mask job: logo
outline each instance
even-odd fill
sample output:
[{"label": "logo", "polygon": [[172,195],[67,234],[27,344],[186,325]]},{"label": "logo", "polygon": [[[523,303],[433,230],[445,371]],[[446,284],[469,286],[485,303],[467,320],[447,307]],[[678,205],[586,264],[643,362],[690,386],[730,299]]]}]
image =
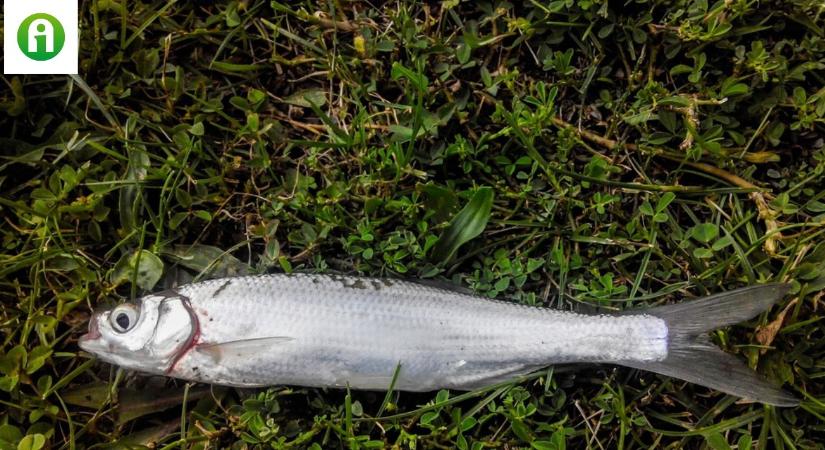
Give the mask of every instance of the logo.
[{"label": "logo", "polygon": [[45,13],[37,13],[29,16],[23,21],[18,29],[17,36],[18,47],[28,58],[38,61],[46,61],[56,56],[63,48],[65,41],[65,33],[62,24],[54,17]]},{"label": "logo", "polygon": [[2,26],[3,32],[3,74],[78,74],[79,45],[78,18],[79,0],[3,0]]}]

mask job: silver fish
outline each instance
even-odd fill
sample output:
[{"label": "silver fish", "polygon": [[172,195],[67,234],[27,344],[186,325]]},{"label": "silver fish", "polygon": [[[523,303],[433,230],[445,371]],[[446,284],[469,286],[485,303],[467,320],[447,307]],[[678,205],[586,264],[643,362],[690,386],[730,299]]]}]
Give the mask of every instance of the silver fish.
[{"label": "silver fish", "polygon": [[191,284],[141,298],[137,304],[125,304],[94,314],[87,334],[80,338],[79,347],[107,362],[138,371],[201,382],[241,387],[281,385],[387,390],[396,376],[394,389],[410,391],[428,391],[444,388],[471,390],[560,363],[587,362],[610,363],[656,372],[764,403],[782,406],[798,405],[797,399],[763,380],[743,364],[712,345],[705,335],[708,331],[749,319],[765,310],[787,293],[787,285],[773,284],[748,287],[684,303],[619,314],[590,315],[520,305],[405,281],[347,276],[305,274],[284,274],[218,279]]}]

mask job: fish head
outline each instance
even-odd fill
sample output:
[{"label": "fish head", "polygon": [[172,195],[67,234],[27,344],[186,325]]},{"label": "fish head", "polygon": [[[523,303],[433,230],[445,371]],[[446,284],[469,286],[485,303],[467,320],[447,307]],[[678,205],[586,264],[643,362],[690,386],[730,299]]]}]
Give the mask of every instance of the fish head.
[{"label": "fish head", "polygon": [[192,312],[186,298],[173,292],[146,296],[134,303],[123,303],[111,309],[95,312],[90,321],[88,333],[79,339],[79,346],[84,350],[107,362],[126,368],[152,373],[163,374],[193,345],[198,328],[197,318]]}]

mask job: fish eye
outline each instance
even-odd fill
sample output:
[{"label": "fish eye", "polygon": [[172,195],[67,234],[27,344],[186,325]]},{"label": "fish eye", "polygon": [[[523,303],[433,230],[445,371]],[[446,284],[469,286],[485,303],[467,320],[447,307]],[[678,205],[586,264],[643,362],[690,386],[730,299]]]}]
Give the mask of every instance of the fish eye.
[{"label": "fish eye", "polygon": [[120,333],[128,332],[136,324],[138,317],[138,312],[134,306],[129,304],[122,304],[113,309],[109,317],[110,323],[113,329]]}]

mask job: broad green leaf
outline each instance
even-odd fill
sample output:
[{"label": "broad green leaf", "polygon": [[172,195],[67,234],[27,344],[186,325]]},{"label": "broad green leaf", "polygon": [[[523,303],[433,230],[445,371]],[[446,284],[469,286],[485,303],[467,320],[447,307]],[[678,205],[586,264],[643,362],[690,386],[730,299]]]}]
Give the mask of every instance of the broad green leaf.
[{"label": "broad green leaf", "polygon": [[825,273],[825,265],[818,263],[814,263],[806,262],[799,265],[796,271],[796,275],[799,279],[808,281],[813,280],[819,277]]},{"label": "broad green leaf", "polygon": [[246,127],[249,131],[256,132],[258,131],[260,127],[259,124],[260,122],[258,113],[251,112],[247,114],[247,123]]},{"label": "broad green leaf", "polygon": [[655,214],[653,209],[651,205],[648,201],[645,201],[640,205],[639,210],[642,214],[649,216],[653,216]]},{"label": "broad green leaf", "polygon": [[667,192],[657,201],[656,211],[657,213],[662,212],[666,209],[669,204],[675,199],[676,195],[672,192]]},{"label": "broad green leaf", "polygon": [[10,87],[15,100],[8,102],[0,102],[0,111],[5,111],[8,115],[13,117],[18,116],[24,112],[26,108],[26,100],[23,89],[23,85],[20,80],[20,77],[16,76],[11,78]]},{"label": "broad green leaf", "polygon": [[811,212],[816,213],[825,212],[825,203],[817,201],[810,201],[805,207],[805,209]]},{"label": "broad green leaf", "polygon": [[44,447],[45,441],[45,437],[41,434],[37,433],[25,436],[19,443],[17,447],[18,450],[39,450]]},{"label": "broad green leaf", "polygon": [[733,239],[730,235],[726,235],[714,242],[712,246],[713,251],[718,251],[732,244],[733,244]]},{"label": "broad green leaf", "polygon": [[453,190],[434,184],[428,184],[419,188],[426,194],[425,203],[428,209],[428,213],[433,215],[433,219],[437,222],[442,222],[448,219],[456,206],[458,200]]},{"label": "broad green leaf", "polygon": [[[181,405],[184,399],[184,393],[182,389],[172,388],[160,388],[155,385],[155,389],[145,389],[123,388],[118,389],[117,394],[118,402],[116,408],[118,422],[123,424],[142,416],[162,411]],[[110,399],[110,385],[96,383],[77,388],[63,393],[63,398],[66,403],[86,408],[97,409],[103,407]],[[210,388],[192,388],[186,397],[187,402],[197,401],[212,394]]]},{"label": "broad green leaf", "polygon": [[693,68],[687,65],[681,64],[679,64],[670,69],[670,74],[673,75],[677,75],[687,73],[691,73],[693,70]]},{"label": "broad green leaf", "polygon": [[706,441],[709,447],[715,450],[730,450],[731,448],[727,442],[722,434],[718,432],[711,432],[704,435]]},{"label": "broad green leaf", "polygon": [[97,409],[103,407],[108,400],[111,389],[108,384],[91,384],[60,393],[63,399],[68,404],[88,408]]},{"label": "broad green leaf", "polygon": [[248,265],[242,262],[227,252],[217,247],[198,244],[193,245],[176,245],[163,252],[163,255],[173,262],[192,270],[218,277],[238,276],[248,274],[250,269]]},{"label": "broad green leaf", "polygon": [[19,381],[19,376],[16,374],[12,375],[4,376],[0,377],[0,391],[11,392],[17,385]]},{"label": "broad green leaf", "polygon": [[488,222],[494,197],[492,187],[483,187],[478,189],[470,201],[452,220],[447,228],[441,235],[435,246],[432,257],[437,263],[444,263],[450,260],[459,247],[482,233]]},{"label": "broad green leaf", "polygon": [[226,25],[232,28],[240,25],[241,21],[238,11],[237,5],[233,2],[229,8],[227,8],[226,15]]},{"label": "broad green leaf", "polygon": [[26,366],[26,373],[31,374],[35,372],[43,366],[48,358],[52,353],[51,348],[44,346],[37,346],[29,353]]},{"label": "broad green leaf", "polygon": [[428,84],[428,79],[424,74],[418,73],[408,68],[397,62],[394,62],[391,70],[391,78],[394,80],[405,78],[409,80],[419,91],[424,92],[427,90]]},{"label": "broad green leaf", "polygon": [[112,448],[127,449],[152,448],[157,448],[157,443],[161,442],[168,437],[171,429],[169,423],[163,423],[160,425],[143,428],[138,431],[131,431],[119,438]]},{"label": "broad green leaf", "polygon": [[450,392],[447,390],[441,389],[436,395],[436,403],[439,404],[443,403],[449,400]]},{"label": "broad green leaf", "polygon": [[691,236],[700,242],[707,243],[717,237],[719,233],[719,229],[717,225],[712,223],[704,223],[695,226],[691,228],[689,232],[689,236]]},{"label": "broad green leaf", "polygon": [[696,257],[702,259],[707,259],[712,257],[713,256],[713,252],[709,249],[702,247],[703,248],[698,248],[694,249],[693,254]]},{"label": "broad green leaf", "polygon": [[531,443],[531,447],[536,450],[561,450],[565,447],[559,447],[554,441],[550,440],[537,440],[532,442]]},{"label": "broad green leaf", "polygon": [[203,136],[204,132],[204,127],[203,122],[197,122],[190,127],[189,130],[190,133],[195,136]]},{"label": "broad green leaf", "polygon": [[266,99],[266,93],[260,90],[252,88],[247,94],[247,99],[250,105],[256,112],[261,105]]},{"label": "broad green leaf", "polygon": [[465,64],[469,61],[471,54],[471,50],[470,46],[464,43],[458,45],[456,51],[456,55],[457,59],[460,64]]},{"label": "broad green leaf", "polygon": [[310,107],[313,105],[320,107],[325,105],[327,100],[326,91],[319,89],[311,89],[299,91],[283,99],[283,102],[289,104],[302,107]]},{"label": "broad green leaf", "polygon": [[659,100],[659,105],[669,106],[686,107],[690,105],[690,100],[684,97],[680,96],[670,96]]},{"label": "broad green leaf", "polygon": [[723,86],[721,93],[722,97],[728,97],[730,96],[747,94],[749,91],[749,86],[743,83],[737,83],[727,86]]},{"label": "broad green leaf", "polygon": [[464,432],[468,431],[471,429],[478,423],[476,419],[472,417],[466,417],[466,418],[462,420],[460,427],[461,431]]},{"label": "broad green leaf", "polygon": [[805,104],[807,99],[807,95],[804,88],[798,86],[793,89],[793,101],[796,106],[799,107]]},{"label": "broad green leaf", "polygon": [[[181,405],[184,400],[184,391],[180,389],[122,389],[118,396],[117,414],[118,424],[125,424],[137,418],[169,409]],[[191,389],[185,397],[187,402],[193,402],[212,395],[210,387]]]},{"label": "broad green leaf", "polygon": [[140,250],[130,254],[125,254],[116,265],[111,275],[111,281],[115,284],[119,284],[133,279],[139,288],[149,290],[153,288],[161,278],[164,267],[163,263],[158,256],[147,250]]},{"label": "broad green leaf", "polygon": [[530,442],[533,440],[533,436],[529,428],[520,420],[513,420],[511,424],[512,429],[515,435],[521,440],[525,442]]},{"label": "broad green leaf", "polygon": [[0,373],[8,375],[16,374],[17,369],[27,360],[27,353],[26,348],[22,345],[17,345],[11,349],[4,355],[0,354]]},{"label": "broad green leaf", "polygon": [[[393,134],[393,141],[404,142],[409,141],[412,137],[413,132],[412,128],[406,126],[395,124],[393,124],[388,127]],[[419,136],[424,133],[424,129],[419,128],[418,132]]]},{"label": "broad green leaf", "polygon": [[119,189],[119,205],[118,209],[120,217],[121,227],[128,232],[138,229],[136,216],[140,206],[138,199],[138,194],[142,189],[141,184],[146,177],[150,166],[150,160],[145,148],[137,146],[126,146],[129,162],[127,168],[125,180],[128,183]]},{"label": "broad green leaf", "polygon": [[16,444],[22,439],[23,435],[20,430],[16,427],[10,424],[0,425],[0,447],[10,448],[14,448],[11,444]]},{"label": "broad green leaf", "polygon": [[750,435],[744,434],[742,435],[741,435],[737,442],[737,444],[738,450],[751,450],[752,446],[752,439]]}]

